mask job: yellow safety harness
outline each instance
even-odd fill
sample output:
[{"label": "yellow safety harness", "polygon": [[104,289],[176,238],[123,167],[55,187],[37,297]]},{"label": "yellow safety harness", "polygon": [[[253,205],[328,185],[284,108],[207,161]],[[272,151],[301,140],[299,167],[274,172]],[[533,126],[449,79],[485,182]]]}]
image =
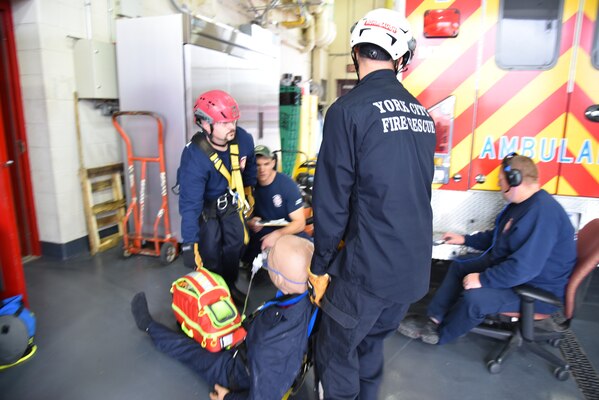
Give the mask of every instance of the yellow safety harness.
[{"label": "yellow safety harness", "polygon": [[229,147],[231,166],[231,173],[225,166],[223,161],[219,158],[218,154],[210,144],[204,134],[200,132],[192,136],[192,141],[207,155],[214,165],[215,169],[221,173],[228,183],[228,188],[237,203],[238,214],[244,228],[244,244],[249,243],[249,236],[245,222],[244,216],[251,208],[246,199],[239,160],[239,146],[235,138],[229,143]]}]

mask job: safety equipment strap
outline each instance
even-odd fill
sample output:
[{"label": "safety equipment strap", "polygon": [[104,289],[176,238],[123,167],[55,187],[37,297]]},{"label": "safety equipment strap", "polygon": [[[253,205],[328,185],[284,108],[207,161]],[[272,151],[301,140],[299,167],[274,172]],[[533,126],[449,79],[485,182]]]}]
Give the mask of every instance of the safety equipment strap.
[{"label": "safety equipment strap", "polygon": [[240,166],[239,159],[239,147],[236,138],[229,142],[229,147],[231,166],[231,172],[229,172],[223,162],[219,157],[218,154],[208,142],[207,138],[203,133],[199,132],[192,137],[192,141],[205,153],[212,162],[216,170],[220,172],[227,181],[229,189],[233,192],[235,200],[236,198],[239,215],[244,227],[244,244],[248,244],[249,240],[249,235],[244,220],[244,215],[250,208],[246,200]]},{"label": "safety equipment strap", "polygon": [[196,269],[199,269],[203,267],[203,261],[199,252],[199,248],[198,243],[194,243],[193,246],[194,258],[196,266]]},{"label": "safety equipment strap", "polygon": [[253,195],[253,187],[251,186],[245,186],[244,189],[245,197],[248,203],[249,208],[247,212],[246,211],[246,215],[248,218],[253,214],[255,203],[255,199]]}]

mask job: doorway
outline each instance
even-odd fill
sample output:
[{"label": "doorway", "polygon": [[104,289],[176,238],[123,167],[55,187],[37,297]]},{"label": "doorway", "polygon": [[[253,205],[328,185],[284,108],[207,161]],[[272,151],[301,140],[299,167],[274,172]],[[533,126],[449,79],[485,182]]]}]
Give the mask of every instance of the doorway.
[{"label": "doorway", "polygon": [[34,256],[40,255],[40,247],[35,214],[25,131],[25,125],[20,87],[12,20],[10,2],[6,0],[0,0],[0,141],[6,152],[6,160],[0,160],[8,164],[2,167],[8,171],[9,184],[12,192],[12,200],[21,257],[25,259]]}]

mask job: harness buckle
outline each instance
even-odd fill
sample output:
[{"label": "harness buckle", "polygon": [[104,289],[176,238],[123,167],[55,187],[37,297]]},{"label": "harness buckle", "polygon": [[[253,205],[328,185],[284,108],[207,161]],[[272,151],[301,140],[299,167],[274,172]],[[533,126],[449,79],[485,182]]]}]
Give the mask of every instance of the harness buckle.
[{"label": "harness buckle", "polygon": [[235,192],[230,188],[228,188],[229,194],[231,195],[232,199],[232,203],[233,205],[237,205],[238,203],[239,195],[235,190]]},{"label": "harness buckle", "polygon": [[222,195],[216,200],[216,206],[218,211],[224,211],[228,206],[228,193],[226,193]]}]

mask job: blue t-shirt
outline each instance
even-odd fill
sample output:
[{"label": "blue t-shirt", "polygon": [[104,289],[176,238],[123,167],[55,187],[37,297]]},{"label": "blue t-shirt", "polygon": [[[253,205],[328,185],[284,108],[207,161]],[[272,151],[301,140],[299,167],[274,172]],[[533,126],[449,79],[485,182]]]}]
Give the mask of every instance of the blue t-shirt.
[{"label": "blue t-shirt", "polygon": [[254,193],[255,203],[255,215],[260,217],[264,220],[272,220],[285,219],[290,222],[289,214],[297,210],[303,206],[303,200],[299,189],[296,183],[286,175],[277,172],[275,178],[272,183],[266,186],[256,185]]}]

